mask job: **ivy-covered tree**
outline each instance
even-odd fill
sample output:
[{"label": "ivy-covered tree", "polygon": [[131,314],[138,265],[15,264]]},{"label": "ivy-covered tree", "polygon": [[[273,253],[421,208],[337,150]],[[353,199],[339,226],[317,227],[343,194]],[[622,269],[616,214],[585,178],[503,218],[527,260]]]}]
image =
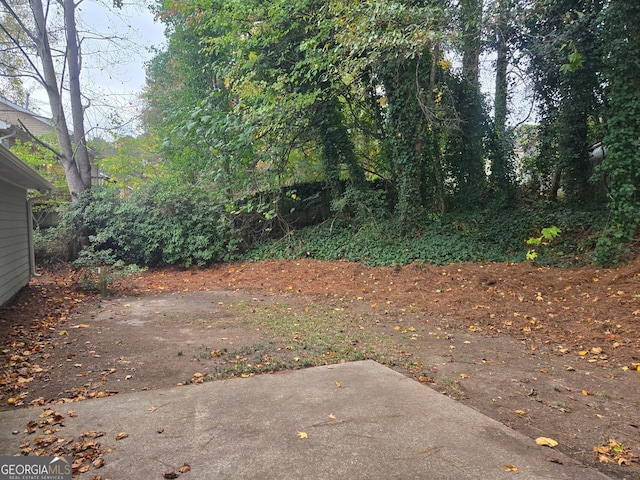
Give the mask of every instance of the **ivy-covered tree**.
[{"label": "ivy-covered tree", "polygon": [[520,10],[516,0],[497,0],[493,5],[492,13],[494,22],[490,30],[492,43],[496,54],[495,70],[494,109],[493,128],[491,134],[490,150],[491,172],[490,180],[498,202],[504,205],[511,205],[515,195],[515,175],[513,163],[514,157],[514,133],[508,126],[507,121],[509,113],[508,105],[511,93],[509,87],[509,72],[510,60],[515,49],[516,25],[516,19]]},{"label": "ivy-covered tree", "polygon": [[480,89],[480,69],[479,60],[481,52],[482,32],[483,2],[479,0],[460,0],[459,31],[461,35],[460,48],[462,56],[462,67],[460,83],[457,87],[454,101],[459,119],[459,134],[450,136],[449,157],[459,194],[458,202],[466,208],[479,206],[486,179],[484,164],[484,155],[483,142],[485,135],[485,120]]},{"label": "ivy-covered tree", "polygon": [[598,39],[602,43],[605,62],[604,75],[606,82],[607,110],[606,134],[603,139],[607,149],[606,154],[598,173],[604,178],[608,186],[609,206],[612,216],[612,220],[608,234],[600,239],[597,254],[602,262],[609,263],[616,260],[624,251],[625,246],[631,241],[640,224],[640,4],[623,0],[609,0],[601,15],[602,27]]}]

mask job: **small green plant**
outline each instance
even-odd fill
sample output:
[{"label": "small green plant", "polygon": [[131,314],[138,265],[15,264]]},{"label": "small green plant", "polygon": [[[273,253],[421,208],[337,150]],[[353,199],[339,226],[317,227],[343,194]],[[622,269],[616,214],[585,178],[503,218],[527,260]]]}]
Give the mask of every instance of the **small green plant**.
[{"label": "small green plant", "polygon": [[122,277],[138,274],[144,272],[147,268],[141,268],[134,264],[126,265],[123,261],[115,259],[112,250],[95,250],[92,245],[81,251],[77,260],[73,262],[74,267],[82,269],[83,273],[83,278],[82,285],[85,290],[96,291],[103,295],[107,294],[109,286]]},{"label": "small green plant", "polygon": [[527,260],[531,261],[535,261],[539,256],[537,250],[539,248],[542,246],[549,246],[559,235],[562,231],[556,226],[546,228],[542,228],[540,237],[531,237],[526,241],[527,245],[533,246],[534,248],[529,249],[526,255]]},{"label": "small green plant", "polygon": [[466,396],[459,381],[446,376],[442,376],[437,380],[435,384],[435,388],[440,392],[455,400],[463,400]]}]

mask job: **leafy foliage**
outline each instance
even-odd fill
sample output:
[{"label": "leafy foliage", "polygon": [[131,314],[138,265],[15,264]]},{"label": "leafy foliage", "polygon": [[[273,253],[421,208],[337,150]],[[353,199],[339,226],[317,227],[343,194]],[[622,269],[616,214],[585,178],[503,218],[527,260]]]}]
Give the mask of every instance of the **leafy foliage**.
[{"label": "leafy foliage", "polygon": [[339,221],[327,222],[319,226],[307,227],[284,238],[259,243],[241,258],[260,260],[271,257],[292,259],[310,256],[314,258],[330,260],[347,260],[372,265],[403,265],[411,263],[443,264],[465,262],[524,261],[528,249],[526,241],[535,232],[540,232],[538,225],[551,223],[559,225],[563,232],[561,239],[546,247],[544,257],[537,261],[544,263],[571,264],[589,261],[588,253],[593,249],[599,229],[603,227],[598,222],[599,211],[574,212],[570,211],[521,210],[503,211],[498,216],[492,209],[480,213],[452,213],[432,217],[431,221],[411,236],[402,234],[395,219],[379,220],[357,226]]},{"label": "leafy foliage", "polygon": [[[316,255],[322,258],[346,258],[378,263],[525,258],[524,241],[551,224],[564,231],[545,251],[544,261],[563,262],[600,245],[594,259],[607,263],[623,256],[638,227],[637,97],[637,64],[623,58],[639,58],[632,20],[638,12],[618,1],[547,0],[381,1],[276,0],[272,2],[223,0],[158,0],[155,8],[169,35],[168,45],[150,63],[145,122],[150,140],[162,142],[158,150],[164,164],[156,170],[163,180],[151,182],[126,200],[120,199],[96,208],[87,206],[91,221],[117,215],[123,220],[92,225],[93,244],[147,264],[203,264],[232,257],[266,237],[286,236],[277,243],[262,243],[253,258],[275,251],[280,255]],[[328,225],[295,232],[280,208],[305,208],[291,197],[282,204],[273,195],[308,181],[324,181],[336,218]],[[512,69],[517,54],[526,66],[538,100],[540,125],[515,130],[508,125]],[[103,161],[126,186],[148,183],[136,171],[126,172],[130,156],[142,158],[141,149],[128,140],[121,150]],[[479,86],[479,54],[492,50],[497,53],[495,104],[482,97]],[[604,138],[609,151],[600,167],[589,155],[589,145]],[[589,202],[600,216],[588,226],[580,209]],[[606,202],[612,219],[598,242],[595,228],[604,229],[604,210],[595,209]],[[143,243],[124,226],[135,224],[146,235]],[[532,203],[520,204],[519,217],[503,208],[516,208],[518,198]]]},{"label": "leafy foliage", "polygon": [[195,264],[204,265],[214,261],[228,260],[240,241],[233,235],[223,206],[212,204],[208,192],[204,188],[197,186],[184,187],[157,182],[135,191],[129,199],[122,199],[115,188],[93,188],[90,194],[83,195],[72,207],[72,214],[78,228],[86,233],[93,252],[106,251],[114,259],[130,264],[149,266],[178,264],[184,266]]},{"label": "leafy foliage", "polygon": [[595,259],[600,263],[607,264],[614,263],[626,255],[628,246],[640,224],[640,101],[638,94],[640,87],[640,33],[636,25],[640,18],[640,5],[633,2],[611,1],[603,16],[607,30],[612,37],[606,43],[606,70],[609,81],[610,97],[608,131],[604,140],[609,149],[604,161],[600,166],[598,174],[607,181],[610,198],[609,202],[612,220],[606,232],[599,241]]}]

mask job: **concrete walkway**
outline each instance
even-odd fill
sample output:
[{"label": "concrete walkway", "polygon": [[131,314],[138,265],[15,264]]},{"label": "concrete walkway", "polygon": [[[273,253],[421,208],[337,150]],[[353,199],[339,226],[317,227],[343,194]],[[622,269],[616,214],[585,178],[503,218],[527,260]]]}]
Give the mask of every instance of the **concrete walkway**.
[{"label": "concrete walkway", "polygon": [[[162,479],[165,472],[176,471],[187,462],[191,470],[178,476],[183,480],[250,479],[262,480],[309,479],[425,479],[444,480],[607,479],[604,475],[573,460],[554,449],[536,445],[535,441],[517,433],[484,415],[373,361],[364,361],[240,379],[234,379],[162,390],[117,395],[107,398],[54,406],[66,419],[61,436],[78,436],[88,430],[103,430],[107,434],[99,439],[105,452],[105,466],[97,470],[93,469],[77,478],[90,479],[97,475],[104,479]],[[23,432],[28,421],[38,419],[43,407],[0,413],[0,456],[19,453],[19,444],[34,437]],[[127,439],[114,440],[119,431],[128,433]],[[65,415],[70,409],[78,414],[73,418]]]}]

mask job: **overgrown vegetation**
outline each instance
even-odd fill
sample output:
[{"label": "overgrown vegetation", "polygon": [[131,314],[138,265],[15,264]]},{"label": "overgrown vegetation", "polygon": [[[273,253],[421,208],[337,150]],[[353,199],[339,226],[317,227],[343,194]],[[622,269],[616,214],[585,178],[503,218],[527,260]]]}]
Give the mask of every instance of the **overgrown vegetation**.
[{"label": "overgrown vegetation", "polygon": [[[197,187],[173,190],[164,185],[155,185],[123,199],[115,188],[96,188],[83,196],[65,212],[61,226],[36,235],[39,259],[69,259],[72,253],[68,246],[80,241],[85,243],[76,266],[111,267],[114,272],[128,265],[150,266],[177,265],[185,267],[225,261],[246,260],[254,261],[275,258],[293,259],[307,257],[328,260],[347,260],[372,265],[403,265],[411,263],[440,264],[467,262],[525,261],[531,254],[532,242],[541,239],[532,249],[539,250],[536,260],[540,264],[573,265],[591,262],[601,232],[605,227],[601,210],[578,211],[551,206],[547,208],[502,210],[498,216],[493,209],[432,215],[410,234],[405,233],[385,205],[384,194],[363,199],[359,193],[347,193],[340,202],[334,202],[331,216],[319,223],[300,228],[285,221],[287,211],[278,213],[286,204],[254,196],[236,204],[216,205],[210,202],[207,192]],[[288,205],[313,205],[288,191]],[[550,225],[554,226],[552,232],[563,231],[559,237],[548,238]]]},{"label": "overgrown vegetation", "polygon": [[[100,189],[79,199],[72,208],[75,227],[94,251],[108,251],[118,261],[149,266],[206,264],[240,258],[261,259],[269,256],[344,259],[372,264],[439,263],[470,261],[524,261],[527,251],[526,239],[544,237],[543,230],[555,225],[563,234],[551,242],[541,242],[534,261],[559,264],[591,262],[609,266],[631,257],[639,223],[640,60],[640,8],[625,0],[579,2],[575,0],[463,0],[340,2],[317,0],[232,1],[228,0],[157,0],[155,10],[168,29],[168,46],[150,62],[144,116],[145,142],[120,142],[122,149],[103,165],[111,168],[121,191]],[[510,127],[515,69],[520,71],[535,99],[539,124]],[[292,186],[321,182],[325,212],[304,223],[300,219],[311,209]],[[481,94],[480,55],[496,55],[494,100]],[[138,152],[139,161],[127,162],[128,152]],[[602,140],[599,157],[592,147]],[[294,220],[291,209],[303,214]]]},{"label": "overgrown vegetation", "polygon": [[403,265],[411,263],[441,264],[467,262],[516,262],[525,261],[529,246],[526,241],[539,233],[543,225],[553,224],[559,226],[563,233],[553,244],[545,247],[544,255],[537,259],[538,263],[561,265],[590,263],[592,259],[593,250],[603,226],[600,211],[577,212],[569,210],[560,211],[553,209],[536,211],[518,209],[503,212],[497,217],[492,209],[483,212],[449,213],[434,217],[411,235],[404,234],[399,228],[395,220],[381,220],[358,226],[344,221],[327,221],[321,225],[309,227],[280,239],[260,242],[242,258],[261,260],[274,257],[292,259],[310,256],[317,259],[354,261],[373,266],[382,265]]}]

